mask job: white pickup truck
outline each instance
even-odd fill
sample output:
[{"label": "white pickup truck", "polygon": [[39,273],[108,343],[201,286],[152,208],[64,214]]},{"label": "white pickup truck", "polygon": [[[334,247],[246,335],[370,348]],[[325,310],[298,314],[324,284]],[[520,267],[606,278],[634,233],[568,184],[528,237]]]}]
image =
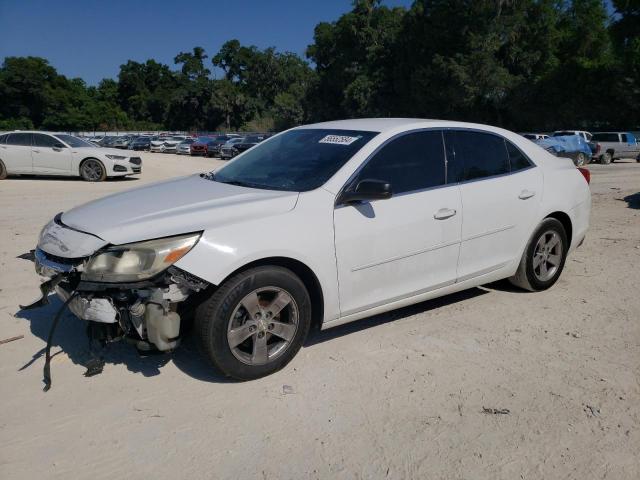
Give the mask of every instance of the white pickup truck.
[{"label": "white pickup truck", "polygon": [[607,164],[616,160],[624,158],[634,159],[640,163],[640,145],[634,135],[629,132],[597,132],[593,134],[591,141],[600,145],[598,152],[598,159],[600,163]]}]

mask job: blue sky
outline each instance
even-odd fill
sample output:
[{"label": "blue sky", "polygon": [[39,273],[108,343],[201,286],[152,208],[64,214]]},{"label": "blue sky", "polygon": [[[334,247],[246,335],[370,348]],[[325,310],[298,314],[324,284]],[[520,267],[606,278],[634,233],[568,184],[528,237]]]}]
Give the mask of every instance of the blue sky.
[{"label": "blue sky", "polygon": [[[190,50],[195,46],[202,46],[210,54],[215,54],[226,40],[237,38],[243,44],[252,44],[262,48],[273,46],[280,50],[302,54],[311,42],[315,25],[322,21],[332,21],[351,9],[350,0],[194,0],[186,2],[159,0],[154,1],[90,0],[0,0],[0,59],[9,56],[40,56],[48,59],[58,72],[71,77],[81,77],[90,84],[95,84],[104,77],[116,77],[120,65],[129,59],[141,61],[151,58],[173,66],[173,59],[178,52]],[[412,0],[383,0],[384,4],[390,6],[410,6]]]}]

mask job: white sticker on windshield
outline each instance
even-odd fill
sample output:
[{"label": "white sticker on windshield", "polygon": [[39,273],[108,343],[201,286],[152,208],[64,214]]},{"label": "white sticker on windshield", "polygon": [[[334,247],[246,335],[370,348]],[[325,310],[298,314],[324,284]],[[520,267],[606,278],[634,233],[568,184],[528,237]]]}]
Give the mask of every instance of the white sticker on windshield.
[{"label": "white sticker on windshield", "polygon": [[341,145],[350,145],[361,137],[344,136],[336,135],[327,135],[318,142],[323,143]]}]

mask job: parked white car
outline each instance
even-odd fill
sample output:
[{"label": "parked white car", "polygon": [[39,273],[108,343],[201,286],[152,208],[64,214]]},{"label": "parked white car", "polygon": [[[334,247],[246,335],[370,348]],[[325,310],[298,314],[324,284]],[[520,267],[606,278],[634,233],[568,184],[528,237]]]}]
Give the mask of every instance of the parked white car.
[{"label": "parked white car", "polygon": [[83,180],[95,182],[104,180],[108,177],[124,176],[140,174],[142,170],[142,163],[141,158],[116,149],[102,148],[79,138],[66,134],[35,131],[18,131],[0,135],[0,180],[9,175],[22,174],[40,174],[47,175],[80,176]]},{"label": "parked white car", "polygon": [[583,242],[588,228],[591,202],[588,170],[576,168],[569,159],[557,158],[516,133],[484,125],[420,119],[362,119],[321,123],[295,128],[274,136],[239,155],[216,172],[189,176],[116,194],[59,214],[43,229],[35,252],[37,272],[51,279],[41,287],[45,294],[54,286],[76,315],[104,328],[109,339],[127,335],[141,348],[176,349],[181,335],[181,317],[195,311],[195,332],[214,367],[236,379],[252,379],[269,374],[285,366],[302,346],[312,323],[327,328],[504,278],[527,290],[545,290],[558,281],[568,254]]},{"label": "parked white car", "polygon": [[153,152],[160,152],[160,153],[164,151],[164,143],[171,137],[167,136],[154,136],[151,138],[150,145],[150,151]]}]

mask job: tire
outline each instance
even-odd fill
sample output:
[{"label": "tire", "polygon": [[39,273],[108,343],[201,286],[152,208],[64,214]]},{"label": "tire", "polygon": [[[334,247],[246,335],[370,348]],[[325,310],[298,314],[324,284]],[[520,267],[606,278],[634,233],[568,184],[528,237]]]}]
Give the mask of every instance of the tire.
[{"label": "tire", "polygon": [[[512,284],[529,291],[540,291],[548,289],[557,281],[561,274],[565,264],[569,244],[564,226],[557,219],[551,218],[545,218],[535,231],[526,246],[517,271],[515,275],[509,279]],[[542,247],[551,245],[549,244],[554,243],[553,247],[545,253]],[[542,275],[545,270],[547,275]]]},{"label": "tire", "polygon": [[100,182],[105,180],[107,176],[106,173],[106,169],[102,163],[98,160],[94,158],[88,158],[81,163],[80,168],[80,175],[84,181],[93,182]]},{"label": "tire", "polygon": [[7,169],[1,159],[0,161],[0,180],[3,180],[7,178]]},{"label": "tire", "polygon": [[612,160],[612,157],[610,152],[607,152],[600,156],[600,163],[603,164],[610,164]]},{"label": "tire", "polygon": [[[306,339],[311,323],[311,301],[303,282],[290,270],[275,266],[261,266],[244,271],[227,280],[205,301],[197,307],[195,317],[195,328],[202,350],[214,367],[226,376],[239,380],[257,379],[280,370],[292,360]],[[269,307],[280,308],[275,299],[281,304],[290,299],[274,316],[269,315]]]},{"label": "tire", "polygon": [[576,156],[575,162],[576,166],[580,167],[585,165],[586,159],[585,153],[579,152]]}]

